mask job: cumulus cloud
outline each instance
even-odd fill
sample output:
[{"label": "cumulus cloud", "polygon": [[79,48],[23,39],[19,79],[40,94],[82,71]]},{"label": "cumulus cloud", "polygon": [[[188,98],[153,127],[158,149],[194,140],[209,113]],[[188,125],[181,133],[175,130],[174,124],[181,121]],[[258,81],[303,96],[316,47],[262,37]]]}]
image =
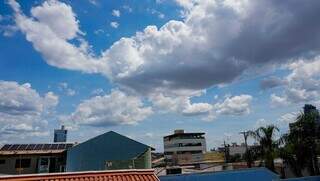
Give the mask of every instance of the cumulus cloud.
[{"label": "cumulus cloud", "polygon": [[119,10],[114,9],[113,11],[112,9],[112,15],[116,17],[120,17],[121,14]]},{"label": "cumulus cloud", "polygon": [[250,103],[252,99],[252,96],[243,94],[245,95],[234,96],[232,97],[228,97],[222,102],[214,104],[214,108],[216,112],[216,113],[224,115],[242,115],[249,114],[250,112]]},{"label": "cumulus cloud", "polygon": [[49,114],[55,108],[59,101],[58,96],[51,92],[46,93],[44,96],[39,95],[39,93],[33,89],[29,83],[19,84],[16,82],[4,81],[0,81],[0,122],[1,126],[0,131],[0,137],[4,139],[13,136],[23,137],[32,136],[43,135],[47,133],[45,129],[47,125],[47,121],[45,120],[45,116]]},{"label": "cumulus cloud", "polygon": [[61,91],[65,94],[69,96],[73,96],[77,93],[76,92],[75,90],[70,88],[68,84],[65,82],[60,82],[58,87],[60,91]]},{"label": "cumulus cloud", "polygon": [[[70,6],[64,3],[55,1],[48,1],[39,6],[32,8],[30,17],[23,14],[18,3],[13,0],[9,0],[10,4],[15,11],[15,21],[17,26],[26,36],[27,40],[31,42],[36,50],[41,53],[47,63],[56,67],[73,70],[77,70],[88,73],[99,73],[105,76],[117,85],[124,89],[136,92],[153,100],[154,95],[161,95],[172,100],[179,99],[187,103],[194,91],[202,91],[212,86],[230,83],[251,69],[259,67],[266,67],[272,64],[284,64],[302,57],[313,57],[319,53],[320,47],[320,24],[315,17],[320,16],[320,1],[313,1],[308,3],[296,1],[263,0],[259,1],[233,0],[217,1],[205,0],[176,0],[183,9],[185,15],[181,21],[169,21],[161,27],[148,26],[141,32],[137,32],[133,37],[123,37],[99,55],[95,55],[82,46],[70,41],[82,39],[78,21]],[[205,103],[198,103],[186,109],[185,113],[194,113],[200,110],[208,110],[210,106]],[[295,96],[302,100],[310,98],[300,91],[292,92],[291,96]],[[222,115],[230,113],[222,108],[225,104],[221,103],[216,106]],[[229,114],[239,114],[248,113],[248,109],[239,109]],[[67,30],[59,29],[66,24],[70,24],[71,28]],[[55,22],[51,21],[53,17],[57,17]],[[88,44],[84,41],[80,41],[80,44]],[[115,27],[119,27],[114,23]]]},{"label": "cumulus cloud", "polygon": [[149,96],[151,101],[156,108],[161,110],[165,112],[168,111],[185,115],[187,116],[202,115],[208,114],[211,109],[212,109],[212,105],[208,103],[194,103],[189,99],[194,96],[198,96],[202,95],[202,92],[195,92],[191,95],[193,96],[186,95],[180,92],[176,96],[172,96],[173,93],[169,94],[169,96],[159,92],[160,93],[153,94]]},{"label": "cumulus cloud", "polygon": [[62,117],[62,122],[68,126],[74,127],[83,125],[98,126],[130,125],[136,124],[149,116],[153,113],[151,107],[146,107],[140,99],[136,97],[127,95],[125,93],[118,90],[113,90],[110,94],[102,96],[96,96],[90,99],[86,100],[79,104],[74,112],[70,116]]},{"label": "cumulus cloud", "polygon": [[284,105],[300,103],[304,104],[305,103],[318,103],[318,99],[320,95],[320,57],[318,56],[311,60],[307,60],[303,59],[293,63],[288,64],[288,68],[291,72],[288,76],[284,77],[288,84],[285,87],[283,92],[277,95],[273,94],[271,96],[271,101],[272,105]]},{"label": "cumulus cloud", "polygon": [[119,27],[119,23],[115,21],[111,22],[110,25],[111,27],[116,29],[117,28]]},{"label": "cumulus cloud", "polygon": [[96,95],[94,96],[98,95],[102,95],[104,92],[104,90],[100,88],[96,89],[95,89],[91,91],[91,95]]},{"label": "cumulus cloud", "polygon": [[[106,69],[106,65],[100,61],[95,60],[89,52],[89,51],[82,48],[86,42],[78,38],[80,31],[78,22],[70,6],[58,1],[45,1],[42,5],[31,8],[31,17],[28,17],[23,14],[20,9],[20,5],[14,0],[10,0],[9,3],[15,12],[14,18],[17,26],[26,36],[27,40],[32,43],[34,48],[41,53],[44,59],[49,65],[70,70],[77,70],[89,73],[102,73]],[[76,40],[80,45],[77,46],[66,40]]]},{"label": "cumulus cloud", "polygon": [[7,37],[11,37],[18,31],[18,27],[17,27],[13,25],[0,25],[0,34],[1,32],[3,36]]}]

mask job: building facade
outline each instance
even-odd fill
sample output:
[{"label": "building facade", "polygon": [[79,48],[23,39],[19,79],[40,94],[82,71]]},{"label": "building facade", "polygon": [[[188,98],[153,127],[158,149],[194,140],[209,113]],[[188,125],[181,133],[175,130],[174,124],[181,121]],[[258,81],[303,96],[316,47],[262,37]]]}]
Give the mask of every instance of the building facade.
[{"label": "building facade", "polygon": [[66,165],[66,150],[74,145],[70,143],[61,143],[59,144],[7,144],[3,146],[0,150],[0,174],[22,174],[43,173],[64,172]]},{"label": "building facade", "polygon": [[102,170],[129,169],[147,169],[151,168],[151,152],[152,148],[148,146],[131,139],[112,131],[110,131],[77,145],[72,148],[68,150],[67,157],[67,171],[79,171]]},{"label": "building facade", "polygon": [[63,125],[62,124],[61,129],[55,129],[54,132],[54,142],[66,142],[67,140],[67,131]]},{"label": "building facade", "polygon": [[166,164],[170,166],[171,165],[179,165],[188,164],[193,162],[197,162],[203,160],[203,155],[206,151],[206,143],[205,136],[204,138],[205,133],[185,133],[184,130],[176,130],[175,129],[174,134],[166,136],[163,138],[164,146],[164,155]]}]

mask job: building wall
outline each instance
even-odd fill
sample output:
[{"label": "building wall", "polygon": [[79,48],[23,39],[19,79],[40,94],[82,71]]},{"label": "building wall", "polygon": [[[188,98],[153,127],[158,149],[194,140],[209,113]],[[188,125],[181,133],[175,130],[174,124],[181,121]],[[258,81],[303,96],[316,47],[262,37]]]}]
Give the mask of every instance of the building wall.
[{"label": "building wall", "polygon": [[[166,160],[166,161],[169,165],[186,164],[193,162],[197,162],[203,160],[203,155],[206,151],[206,142],[205,138],[173,138],[169,139],[164,139],[164,156]],[[193,146],[187,146],[191,144],[193,144]],[[198,146],[194,146],[198,144],[202,144]]]},{"label": "building wall", "polygon": [[[26,174],[37,173],[38,156],[20,156],[22,157],[16,156],[0,156],[0,160],[5,160],[5,164],[0,164],[0,173],[3,174]],[[16,169],[15,166],[17,158],[18,159],[31,159],[30,167],[21,169]],[[20,170],[20,172],[18,171]]]},{"label": "building wall", "polygon": [[[55,166],[56,166],[52,172],[59,172],[60,166],[65,166],[65,155],[63,154],[53,154],[55,155],[50,154],[51,155],[4,155],[0,156],[0,160],[5,160],[5,162],[4,164],[0,164],[0,174],[28,174],[37,173],[39,172],[38,165],[41,157],[51,158],[55,158],[57,160]],[[31,159],[30,166],[27,168],[23,168],[19,169],[15,168],[16,160],[18,159]],[[60,161],[59,163],[58,161],[58,157]]]},{"label": "building wall", "polygon": [[148,150],[137,158],[136,159],[124,160],[114,160],[106,161],[106,169],[108,170],[127,169],[150,169],[151,167],[151,149],[149,148]]},{"label": "building wall", "polygon": [[[164,150],[167,151],[188,151],[199,150],[203,152],[206,152],[206,140],[203,138],[185,139],[174,138],[168,141],[165,140],[164,143]],[[201,143],[201,146],[186,146],[184,145],[191,144],[195,144],[197,143]]]}]

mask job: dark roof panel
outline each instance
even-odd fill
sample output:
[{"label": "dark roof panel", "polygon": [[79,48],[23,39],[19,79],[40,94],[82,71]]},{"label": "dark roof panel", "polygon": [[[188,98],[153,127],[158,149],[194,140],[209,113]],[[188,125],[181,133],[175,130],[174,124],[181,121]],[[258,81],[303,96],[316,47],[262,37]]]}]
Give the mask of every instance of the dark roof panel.
[{"label": "dark roof panel", "polygon": [[7,144],[3,146],[0,150],[1,151],[7,151],[5,152],[12,151],[42,151],[59,150],[64,150],[69,148],[73,146],[75,144],[71,143],[55,143],[53,144]]}]

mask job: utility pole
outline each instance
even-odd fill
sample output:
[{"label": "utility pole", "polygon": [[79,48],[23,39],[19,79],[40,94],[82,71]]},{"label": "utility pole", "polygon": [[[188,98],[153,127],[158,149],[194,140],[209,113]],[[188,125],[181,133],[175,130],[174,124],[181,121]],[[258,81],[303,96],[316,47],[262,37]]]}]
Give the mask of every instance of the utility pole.
[{"label": "utility pole", "polygon": [[251,165],[251,153],[249,153],[247,141],[248,135],[249,137],[249,132],[247,131],[242,131],[244,132],[240,132],[240,134],[243,134],[245,142],[246,151],[245,156],[247,157],[246,159],[248,168],[249,168],[253,167]]}]

